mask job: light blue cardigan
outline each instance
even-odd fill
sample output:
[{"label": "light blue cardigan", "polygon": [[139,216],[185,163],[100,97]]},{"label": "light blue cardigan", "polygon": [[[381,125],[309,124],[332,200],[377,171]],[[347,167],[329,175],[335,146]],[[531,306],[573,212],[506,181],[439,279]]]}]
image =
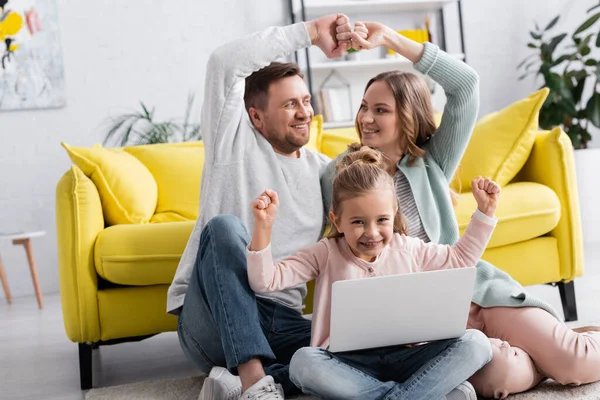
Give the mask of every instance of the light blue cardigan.
[{"label": "light blue cardigan", "polygon": [[[470,66],[450,56],[431,43],[425,43],[425,49],[422,59],[414,65],[419,72],[428,75],[444,89],[447,99],[439,128],[424,147],[425,151],[424,159],[417,159],[416,164],[411,167],[408,163],[409,155],[404,156],[398,163],[398,167],[405,175],[410,185],[425,231],[432,242],[444,244],[454,244],[459,238],[458,226],[449,192],[449,184],[453,177],[467,145],[476,121],[479,104],[479,90],[478,75]],[[552,306],[525,292],[522,286],[506,273],[482,259],[477,264],[477,277],[472,301],[483,307],[505,306],[510,307],[537,307],[545,309],[558,319],[562,320]],[[331,203],[332,180],[335,175],[335,166],[337,159],[329,164],[322,181],[323,195],[327,211]]]}]

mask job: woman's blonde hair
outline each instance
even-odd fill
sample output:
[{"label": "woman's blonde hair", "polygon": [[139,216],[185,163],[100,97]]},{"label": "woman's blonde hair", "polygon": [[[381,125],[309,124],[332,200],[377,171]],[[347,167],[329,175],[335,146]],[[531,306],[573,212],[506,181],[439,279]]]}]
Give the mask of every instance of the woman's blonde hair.
[{"label": "woman's blonde hair", "polygon": [[[391,90],[395,100],[398,117],[398,129],[401,135],[406,136],[408,144],[407,150],[411,155],[408,161],[411,166],[417,158],[423,158],[425,153],[423,147],[434,133],[436,128],[430,92],[423,78],[413,73],[398,71],[389,71],[377,75],[368,82],[365,88],[365,93],[374,82],[381,81],[385,82]],[[355,124],[358,135],[363,139],[357,113]]]},{"label": "woman's blonde hair", "polygon": [[[342,203],[346,200],[364,195],[373,190],[383,185],[389,186],[396,210],[393,223],[394,232],[406,234],[406,224],[401,212],[395,190],[394,182],[392,176],[384,169],[383,158],[383,154],[377,150],[364,146],[359,149],[355,146],[338,162],[336,166],[338,173],[333,182],[333,190],[331,207],[331,211],[336,217],[341,215],[341,209]],[[333,221],[329,221],[330,231],[327,237],[332,238],[342,237],[344,235],[338,231]]]}]

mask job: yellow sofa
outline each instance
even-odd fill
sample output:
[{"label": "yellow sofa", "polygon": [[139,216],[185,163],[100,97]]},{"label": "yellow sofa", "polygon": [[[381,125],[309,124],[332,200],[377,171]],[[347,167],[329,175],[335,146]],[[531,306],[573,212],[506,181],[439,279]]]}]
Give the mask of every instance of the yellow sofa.
[{"label": "yellow sofa", "polygon": [[[159,333],[176,330],[176,317],[166,314],[166,293],[197,216],[200,174],[204,155],[202,142],[175,144],[146,145],[120,149],[76,148],[64,145],[75,163],[58,182],[56,193],[56,212],[60,284],[65,330],[69,339],[79,345],[81,389],[92,388],[92,347],[140,339]],[[499,223],[484,257],[525,285],[552,283],[560,285],[566,314],[576,319],[572,279],[582,274],[582,245],[572,145],[565,133],[557,130],[531,133],[535,140],[525,163],[513,180],[504,186],[498,211]],[[310,145],[333,158],[358,138],[351,128],[319,132]],[[456,212],[460,227],[464,229],[475,206],[470,193],[460,193]],[[312,293],[308,293],[306,311],[312,310]],[[474,150],[469,146],[465,155]]]}]

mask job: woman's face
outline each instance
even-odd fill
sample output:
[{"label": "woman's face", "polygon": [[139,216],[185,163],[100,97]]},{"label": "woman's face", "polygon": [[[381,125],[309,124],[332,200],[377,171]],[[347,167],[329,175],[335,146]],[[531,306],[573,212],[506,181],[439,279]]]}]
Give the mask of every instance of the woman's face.
[{"label": "woman's face", "polygon": [[400,134],[398,126],[398,117],[395,99],[391,90],[386,82],[382,81],[376,81],[366,90],[357,118],[361,135],[362,144],[380,150],[389,157],[398,156],[402,156],[406,147],[406,137],[400,138]]}]

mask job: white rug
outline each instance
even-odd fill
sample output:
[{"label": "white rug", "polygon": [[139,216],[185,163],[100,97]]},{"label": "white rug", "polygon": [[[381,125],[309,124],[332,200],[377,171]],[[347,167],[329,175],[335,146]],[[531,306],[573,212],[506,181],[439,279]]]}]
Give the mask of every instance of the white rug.
[{"label": "white rug", "polygon": [[[93,389],[87,393],[86,400],[196,400],[200,391],[204,376],[167,380],[160,380],[141,382],[105,388]],[[553,381],[546,381],[531,391],[515,395],[509,397],[510,400],[562,400],[566,399],[589,400],[600,400],[600,382],[576,387],[567,387],[557,384]],[[293,397],[299,400],[317,400],[311,396]]]}]

